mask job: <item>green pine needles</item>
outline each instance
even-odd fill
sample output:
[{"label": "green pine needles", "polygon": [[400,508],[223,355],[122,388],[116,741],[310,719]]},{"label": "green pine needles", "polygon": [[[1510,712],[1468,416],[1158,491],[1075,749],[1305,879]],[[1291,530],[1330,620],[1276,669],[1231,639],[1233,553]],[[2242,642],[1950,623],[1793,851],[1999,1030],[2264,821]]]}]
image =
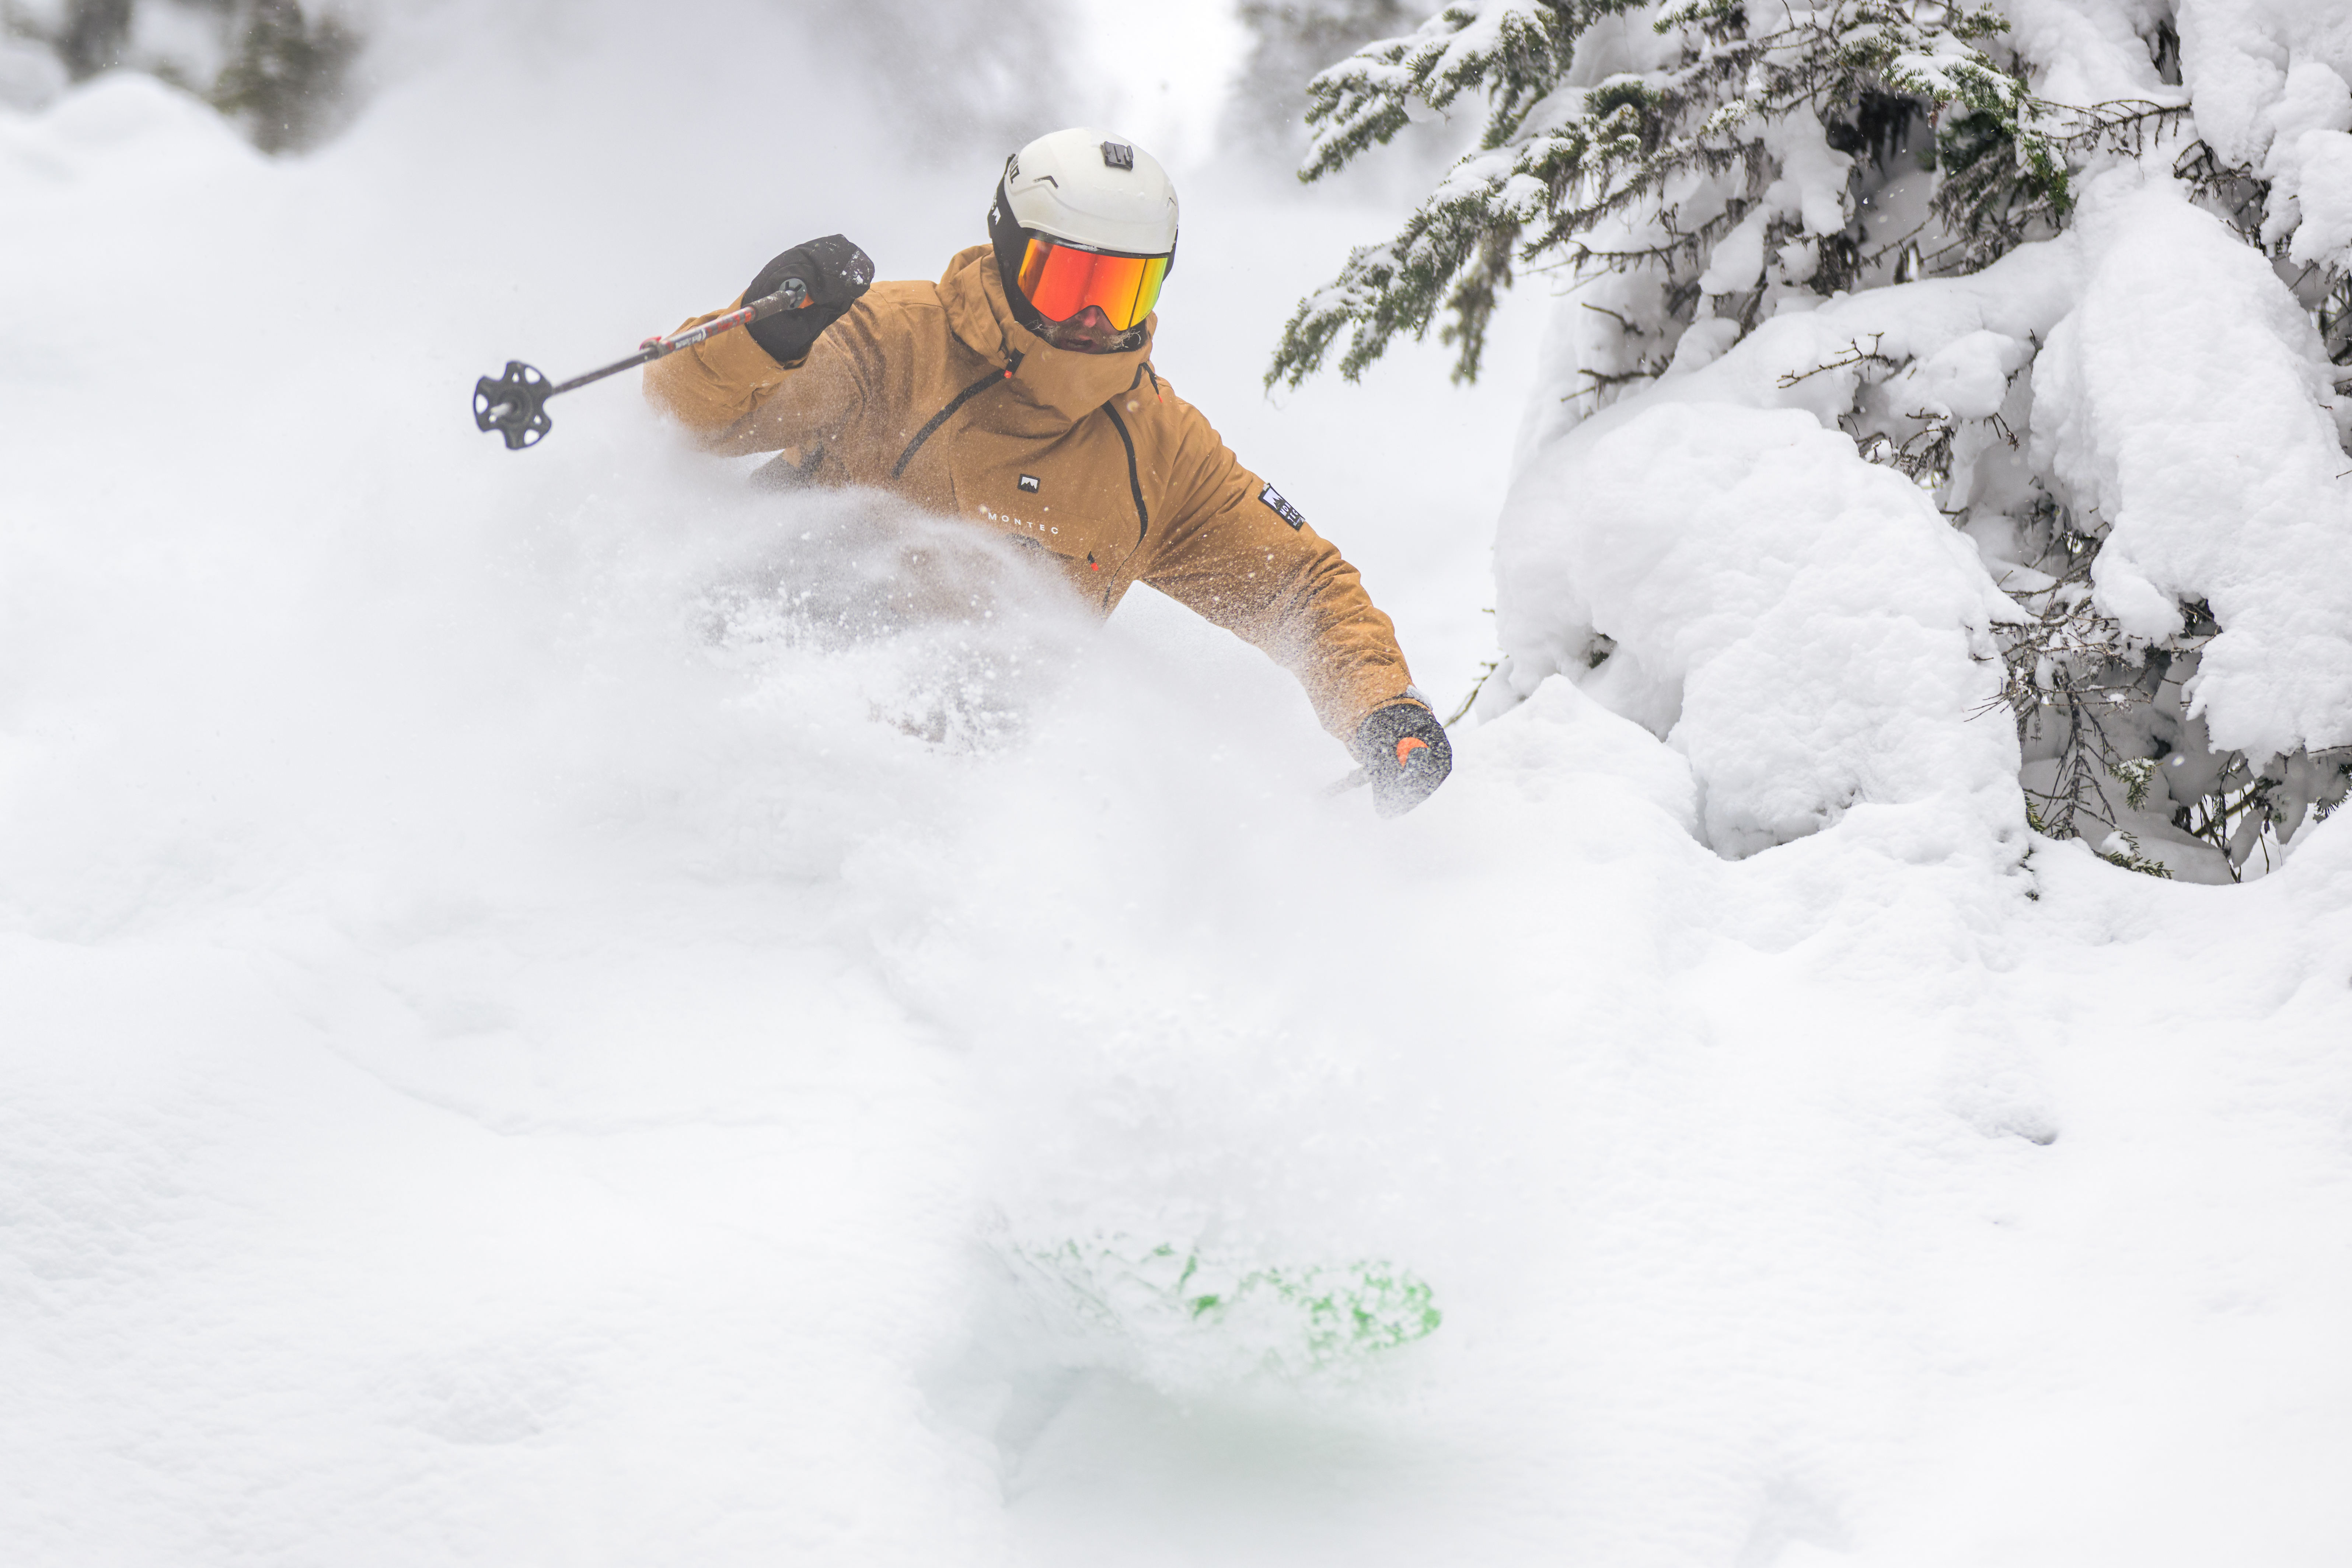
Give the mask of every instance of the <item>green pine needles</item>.
[{"label": "green pine needles", "polygon": [[[1485,121],[1477,142],[1387,242],[1356,249],[1333,282],[1301,302],[1286,328],[1265,382],[1296,384],[1323,366],[1344,335],[1339,373],[1353,381],[1403,331],[1421,337],[1443,313],[1442,341],[1456,346],[1455,379],[1475,379],[1497,298],[1521,267],[1654,271],[1685,321],[1713,247],[1787,184],[1790,134],[1821,142],[1826,126],[1853,132],[1893,103],[1897,121],[1934,121],[1949,174],[1939,184],[1937,212],[1955,238],[1952,269],[1971,269],[2063,214],[2069,202],[2065,138],[2053,112],[1984,47],[2008,25],[1993,9],[1935,0],[1843,0],[1815,9],[1751,6],[1739,0],[1456,0],[1409,36],[1370,44],[1310,82],[1312,143],[1300,174],[1307,182],[1330,174],[1415,121],[1443,117],[1468,94],[1483,97]],[[1773,253],[1787,277],[1825,294],[1850,282],[1863,259],[1843,229],[1826,233],[1793,211],[1774,213]],[[1852,226],[1852,195],[1841,194],[1842,217]]]}]

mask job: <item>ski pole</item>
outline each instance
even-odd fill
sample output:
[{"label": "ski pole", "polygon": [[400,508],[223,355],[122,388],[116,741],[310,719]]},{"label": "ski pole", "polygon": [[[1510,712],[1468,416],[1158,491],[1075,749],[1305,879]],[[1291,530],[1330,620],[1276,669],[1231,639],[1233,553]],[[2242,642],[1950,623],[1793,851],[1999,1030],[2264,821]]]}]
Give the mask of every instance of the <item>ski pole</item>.
[{"label": "ski pole", "polygon": [[500,432],[508,449],[519,450],[537,444],[552,426],[543,404],[550,398],[661,358],[783,310],[807,308],[808,288],[801,279],[787,279],[777,291],[699,325],[666,337],[646,338],[634,355],[554,384],[537,368],[519,361],[508,361],[503,376],[478,378],[472,404],[478,430]]}]

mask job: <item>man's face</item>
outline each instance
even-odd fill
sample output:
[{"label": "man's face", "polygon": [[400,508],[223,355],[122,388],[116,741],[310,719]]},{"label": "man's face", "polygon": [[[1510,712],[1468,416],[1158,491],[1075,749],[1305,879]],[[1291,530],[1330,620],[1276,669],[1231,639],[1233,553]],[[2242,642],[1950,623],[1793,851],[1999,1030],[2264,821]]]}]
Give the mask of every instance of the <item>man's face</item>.
[{"label": "man's face", "polygon": [[1058,323],[1047,323],[1038,335],[1053,346],[1068,352],[1094,354],[1114,352],[1123,334],[1114,331],[1106,314],[1098,306],[1088,306],[1076,316]]}]

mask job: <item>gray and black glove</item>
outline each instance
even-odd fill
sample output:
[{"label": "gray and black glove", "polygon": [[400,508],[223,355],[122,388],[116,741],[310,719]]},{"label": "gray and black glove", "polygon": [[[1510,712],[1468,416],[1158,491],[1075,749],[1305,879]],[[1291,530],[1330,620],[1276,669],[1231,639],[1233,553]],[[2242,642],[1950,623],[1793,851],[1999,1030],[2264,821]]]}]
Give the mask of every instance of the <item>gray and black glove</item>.
[{"label": "gray and black glove", "polygon": [[746,328],[752,339],[780,363],[793,363],[806,355],[819,335],[845,314],[867,289],[874,278],[874,264],[862,249],[838,234],[801,244],[775,257],[758,274],[741,296],[746,303],[777,292],[788,279],[799,279],[808,289],[807,303],[799,309],[784,310]]},{"label": "gray and black glove", "polygon": [[1451,751],[1444,727],[1429,709],[1413,701],[1398,701],[1375,710],[1363,721],[1349,748],[1364,769],[1372,790],[1376,810],[1383,816],[1395,816],[1413,808],[1435,791],[1450,773]]}]

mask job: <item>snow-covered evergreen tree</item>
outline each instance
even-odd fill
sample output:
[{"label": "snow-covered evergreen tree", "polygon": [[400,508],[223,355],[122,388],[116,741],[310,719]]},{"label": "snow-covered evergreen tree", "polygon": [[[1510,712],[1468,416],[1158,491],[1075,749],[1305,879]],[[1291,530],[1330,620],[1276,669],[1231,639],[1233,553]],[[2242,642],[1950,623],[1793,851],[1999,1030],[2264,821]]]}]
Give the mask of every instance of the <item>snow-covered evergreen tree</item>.
[{"label": "snow-covered evergreen tree", "polygon": [[[1612,432],[1666,402],[1804,408],[1931,498],[2006,595],[1979,617],[1979,658],[1998,647],[2021,743],[2029,821],[2141,868],[2218,879],[2267,865],[2309,816],[2344,797],[2352,749],[2352,492],[2341,476],[2352,344],[2352,16],[2333,7],[2251,9],[2202,0],[2011,0],[1971,8],[1942,0],[1853,0],[1761,10],[1729,0],[1456,0],[1409,34],[1371,44],[1313,79],[1306,179],[1322,177],[1424,121],[1475,111],[1480,140],[1386,242],[1363,247],[1292,317],[1267,379],[1295,383],[1328,363],[1355,378],[1399,335],[1439,326],[1463,378],[1475,375],[1499,291],[1529,270],[1568,280],[1528,449],[1603,490],[1607,433],[1576,426],[1606,409]],[[1607,572],[1562,563],[1622,524],[1577,510],[1573,485],[1549,510],[1517,498],[1498,542],[1504,671],[1489,707],[1565,668],[1669,734],[1683,723],[1688,652],[1652,647],[1642,679],[1604,668],[1645,631],[1583,593]],[[1860,763],[1790,811],[1718,824],[1736,847],[1783,839],[1875,795]]]},{"label": "snow-covered evergreen tree", "polygon": [[14,98],[19,107],[37,107],[69,82],[117,68],[146,71],[207,98],[267,152],[293,152],[313,145],[343,123],[345,89],[362,43],[361,29],[343,11],[314,0],[15,0],[1,16],[15,69],[0,72],[0,101]]}]

